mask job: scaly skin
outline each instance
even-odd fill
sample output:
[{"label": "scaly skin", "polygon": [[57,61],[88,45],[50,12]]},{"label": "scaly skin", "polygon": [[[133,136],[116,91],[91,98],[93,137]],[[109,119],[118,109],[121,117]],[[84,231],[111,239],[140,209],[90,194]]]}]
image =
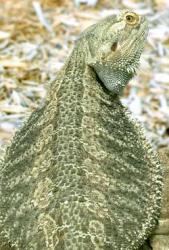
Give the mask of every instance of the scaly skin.
[{"label": "scaly skin", "polygon": [[134,74],[147,36],[147,23],[145,19],[128,11],[123,11],[120,15],[108,17],[97,24],[92,26],[82,33],[72,53],[58,75],[57,80],[52,83],[45,103],[35,111],[24,125],[16,134],[1,165],[1,196],[0,219],[1,242],[8,242],[18,250],[127,250],[138,249],[151,232],[155,225],[158,217],[161,198],[162,174],[158,159],[144,136],[140,127],[122,105],[119,99],[119,94]]},{"label": "scaly skin", "polygon": [[162,203],[159,221],[158,220],[158,224],[155,229],[156,230],[153,230],[152,234],[148,240],[147,245],[146,243],[138,250],[169,250],[169,191],[168,193],[169,187],[169,147],[165,148],[161,148],[159,151],[160,160],[162,164],[163,168],[164,181],[164,185],[162,197]]},{"label": "scaly skin", "polygon": [[159,153],[160,153],[160,159],[163,164],[164,171],[164,185],[162,199],[162,205],[159,222],[157,227],[153,233],[150,240],[150,243],[153,250],[169,250],[169,147],[167,148],[161,149]]}]

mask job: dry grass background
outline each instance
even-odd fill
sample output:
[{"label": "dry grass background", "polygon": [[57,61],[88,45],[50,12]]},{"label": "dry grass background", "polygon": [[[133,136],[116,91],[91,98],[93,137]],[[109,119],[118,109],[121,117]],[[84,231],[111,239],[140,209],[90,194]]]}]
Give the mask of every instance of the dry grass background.
[{"label": "dry grass background", "polygon": [[124,104],[128,106],[133,113],[143,124],[149,137],[153,142],[154,146],[161,147],[169,145],[169,3],[165,0],[129,1],[101,0],[95,5],[92,0],[75,0],[76,4],[70,0],[41,0],[37,1],[29,0],[0,0],[0,146],[4,147],[13,136],[14,132],[22,123],[26,116],[30,114],[44,98],[46,93],[46,86],[49,81],[55,78],[65,59],[69,54],[78,35],[83,29],[92,24],[101,18],[116,12],[120,9],[125,8],[131,8],[147,16],[150,22],[150,29],[148,41],[141,62],[141,66],[137,76],[130,83],[126,89],[122,100]]}]

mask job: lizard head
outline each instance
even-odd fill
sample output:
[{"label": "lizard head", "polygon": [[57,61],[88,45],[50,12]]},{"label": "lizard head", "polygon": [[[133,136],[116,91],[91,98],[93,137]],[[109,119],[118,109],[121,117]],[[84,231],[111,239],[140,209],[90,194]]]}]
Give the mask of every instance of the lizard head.
[{"label": "lizard head", "polygon": [[148,32],[148,25],[146,19],[135,13],[127,10],[122,12],[116,16],[110,16],[95,24],[90,27],[82,33],[81,37],[83,41],[87,44],[88,48],[88,55],[86,61],[88,65],[92,67],[101,81],[107,89],[114,93],[119,94],[128,82],[135,74],[137,68],[138,68],[140,56],[143,50],[146,39]]}]

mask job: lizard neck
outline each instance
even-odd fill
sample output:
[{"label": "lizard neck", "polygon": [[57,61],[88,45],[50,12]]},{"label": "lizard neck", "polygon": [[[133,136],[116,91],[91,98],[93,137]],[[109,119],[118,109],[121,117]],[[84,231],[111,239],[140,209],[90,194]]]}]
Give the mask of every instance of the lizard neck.
[{"label": "lizard neck", "polygon": [[[93,67],[89,66],[88,62],[88,58],[92,56],[90,52],[87,44],[79,42],[68,59],[64,69],[64,77],[62,77],[63,81],[62,79],[63,85],[67,78],[71,78],[71,85],[76,87],[80,84],[81,85],[81,89],[79,89],[83,91],[88,89],[88,90],[93,92],[92,98],[96,98],[98,100],[102,99],[101,100],[106,103],[110,101],[111,102],[115,99],[119,99],[117,94],[113,94],[104,84],[99,76]],[[111,72],[107,72],[108,76]],[[116,76],[114,76],[115,80],[116,82]],[[77,88],[75,88],[75,91],[77,91]]]},{"label": "lizard neck", "polygon": [[112,101],[119,99],[117,95],[113,95],[109,90],[108,91],[102,82],[101,82],[93,68],[90,67],[87,62],[87,58],[89,53],[88,46],[83,44],[82,48],[82,44],[78,44],[72,52],[64,66],[61,70],[58,75],[57,81],[51,86],[49,94],[47,99],[48,99],[50,103],[53,98],[57,99],[57,104],[61,105],[62,101],[64,106],[65,106],[67,102],[67,115],[70,107],[71,112],[70,113],[71,117],[73,114],[73,107],[77,109],[84,106],[83,105],[85,101],[87,106],[88,104],[88,109],[92,108],[86,101],[90,99],[94,100],[99,103],[111,105]]}]

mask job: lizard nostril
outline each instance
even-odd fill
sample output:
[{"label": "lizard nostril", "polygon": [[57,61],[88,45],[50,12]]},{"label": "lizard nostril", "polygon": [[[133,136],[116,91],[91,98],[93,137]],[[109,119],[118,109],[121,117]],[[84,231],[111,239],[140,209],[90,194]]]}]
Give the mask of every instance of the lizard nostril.
[{"label": "lizard nostril", "polygon": [[112,52],[113,51],[116,51],[118,44],[117,42],[114,42],[111,47]]}]

